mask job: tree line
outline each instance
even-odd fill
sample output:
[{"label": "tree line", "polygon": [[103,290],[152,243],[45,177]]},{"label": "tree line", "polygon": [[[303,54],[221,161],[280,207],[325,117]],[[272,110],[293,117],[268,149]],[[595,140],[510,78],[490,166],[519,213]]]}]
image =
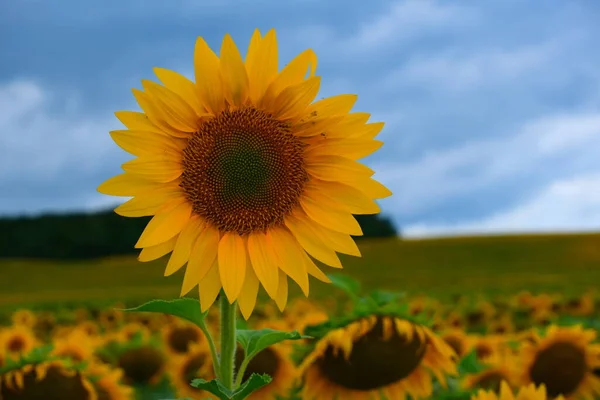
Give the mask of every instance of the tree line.
[{"label": "tree line", "polygon": [[[3,238],[0,242],[0,258],[34,258],[57,259],[88,259],[116,255],[135,254],[138,250],[134,249],[134,245],[151,217],[133,218],[126,218],[118,215],[111,210],[93,213],[50,214],[33,217],[24,216],[0,218],[0,228]],[[390,219],[381,215],[357,215],[356,217],[365,235],[355,239],[397,236],[398,232]]]}]

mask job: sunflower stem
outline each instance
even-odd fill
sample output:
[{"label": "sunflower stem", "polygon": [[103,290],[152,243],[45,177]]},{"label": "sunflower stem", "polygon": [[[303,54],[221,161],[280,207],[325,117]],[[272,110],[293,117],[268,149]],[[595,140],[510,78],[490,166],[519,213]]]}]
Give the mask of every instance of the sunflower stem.
[{"label": "sunflower stem", "polygon": [[215,343],[209,329],[204,321],[201,321],[199,324],[200,329],[204,334],[208,343],[212,358],[213,362],[213,368],[215,376],[219,377],[220,371],[220,365],[219,358]]},{"label": "sunflower stem", "polygon": [[220,357],[220,372],[219,377],[223,385],[230,390],[234,390],[234,376],[236,344],[236,319],[237,303],[230,304],[225,294],[221,291],[220,300],[220,316],[221,320],[220,325],[221,352]]},{"label": "sunflower stem", "polygon": [[246,354],[243,361],[241,364],[235,380],[235,387],[237,388],[243,383],[242,380],[247,367],[250,361],[250,359]]}]

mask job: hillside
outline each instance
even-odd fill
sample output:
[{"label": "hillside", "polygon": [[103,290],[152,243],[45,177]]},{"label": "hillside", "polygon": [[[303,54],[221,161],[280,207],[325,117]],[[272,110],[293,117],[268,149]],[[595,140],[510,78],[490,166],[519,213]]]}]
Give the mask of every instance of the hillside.
[{"label": "hillside", "polygon": [[[589,288],[600,286],[600,234],[567,234],[561,235],[547,235],[472,237],[419,240],[377,239],[360,241],[363,258],[343,257],[344,272],[361,281],[367,289],[381,288],[422,292],[445,297],[452,294],[485,292],[492,293],[515,292],[524,289],[535,291],[555,291],[575,294]],[[167,278],[163,277],[164,260],[147,263],[139,263],[134,256],[120,256],[93,260],[75,261],[0,260],[0,307],[12,307],[16,304],[36,304],[54,302],[69,302],[127,300],[140,301],[154,297],[171,298],[178,295],[183,271]],[[326,285],[311,280],[312,296],[320,297],[330,295]],[[299,294],[296,287],[292,293]],[[325,272],[334,272],[328,267]]]}]

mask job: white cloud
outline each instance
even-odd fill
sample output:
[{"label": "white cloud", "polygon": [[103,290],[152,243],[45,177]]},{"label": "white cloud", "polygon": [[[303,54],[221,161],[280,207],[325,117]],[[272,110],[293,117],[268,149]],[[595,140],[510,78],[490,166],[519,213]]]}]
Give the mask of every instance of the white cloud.
[{"label": "white cloud", "polygon": [[392,2],[389,8],[375,18],[368,21],[362,25],[356,34],[347,41],[348,45],[360,50],[367,50],[382,47],[392,42],[396,44],[428,32],[434,32],[449,26],[465,26],[475,20],[473,10],[462,6],[429,0],[403,0]]},{"label": "white cloud", "polygon": [[600,142],[600,113],[590,114],[554,115],[527,122],[513,134],[508,133],[506,137],[492,140],[472,142],[454,148],[429,152],[412,163],[380,163],[374,167],[378,171],[378,178],[395,192],[402,194],[382,203],[400,215],[406,216],[423,211],[444,201],[459,197],[475,196],[480,189],[507,182],[520,182],[524,175],[532,173],[539,175],[544,171],[552,170],[559,174],[571,174],[580,170],[600,170],[600,162],[597,143]]},{"label": "white cloud", "polygon": [[480,220],[462,222],[455,224],[418,224],[407,226],[403,229],[403,233],[408,237],[442,236],[446,235],[469,234],[522,232],[527,233],[541,232],[596,231],[600,230],[600,172],[553,182],[532,198],[511,209],[499,212]]},{"label": "white cloud", "polygon": [[[68,168],[73,168],[78,173],[97,170],[102,166],[103,160],[109,152],[114,152],[114,146],[108,134],[111,125],[116,128],[120,123],[111,115],[101,120],[91,117],[81,117],[76,98],[59,99],[53,98],[49,92],[34,82],[23,80],[17,80],[0,86],[0,133],[0,147],[4,151],[0,161],[0,177],[5,179],[15,177],[26,180],[61,179],[60,174],[69,173]],[[55,100],[62,100],[57,113],[51,112],[51,107],[56,108]]]}]

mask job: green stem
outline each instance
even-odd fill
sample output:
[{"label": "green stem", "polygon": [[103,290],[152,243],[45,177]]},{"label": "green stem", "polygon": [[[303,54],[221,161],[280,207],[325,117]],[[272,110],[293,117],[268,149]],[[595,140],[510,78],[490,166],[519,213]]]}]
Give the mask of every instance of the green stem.
[{"label": "green stem", "polygon": [[252,360],[245,355],[244,359],[240,366],[239,370],[236,377],[235,383],[235,387],[237,388],[244,382],[242,382],[244,374],[247,368],[249,363]]},{"label": "green stem", "polygon": [[235,361],[236,343],[236,319],[237,303],[229,304],[225,293],[221,292],[220,299],[220,316],[221,320],[220,325],[221,350],[220,361],[220,379],[222,384],[228,389],[233,390]]},{"label": "green stem", "polygon": [[211,334],[205,322],[203,321],[198,325],[204,334],[208,342],[213,362],[213,369],[216,377],[219,377],[220,371],[220,367],[219,358],[215,344]]}]

